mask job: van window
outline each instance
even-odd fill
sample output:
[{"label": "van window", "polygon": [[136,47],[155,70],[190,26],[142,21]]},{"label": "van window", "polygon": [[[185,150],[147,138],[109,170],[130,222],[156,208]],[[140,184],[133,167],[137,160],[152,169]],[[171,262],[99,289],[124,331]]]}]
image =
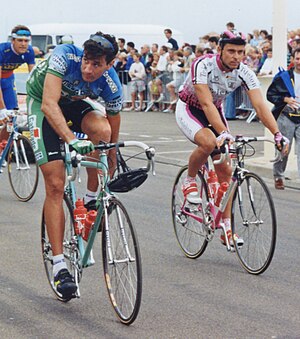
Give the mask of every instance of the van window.
[{"label": "van window", "polygon": [[39,49],[45,52],[47,51],[47,46],[53,44],[53,40],[51,36],[49,35],[32,35],[32,46],[36,46],[40,48]]}]

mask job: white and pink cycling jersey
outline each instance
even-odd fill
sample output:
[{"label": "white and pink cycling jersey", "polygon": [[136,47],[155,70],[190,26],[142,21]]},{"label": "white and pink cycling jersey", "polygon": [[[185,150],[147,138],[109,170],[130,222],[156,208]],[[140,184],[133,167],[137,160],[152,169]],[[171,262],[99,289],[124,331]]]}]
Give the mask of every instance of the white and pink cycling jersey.
[{"label": "white and pink cycling jersey", "polygon": [[242,86],[246,91],[261,87],[255,74],[252,70],[242,63],[240,64],[238,69],[235,69],[229,72],[224,72],[219,55],[208,55],[195,59],[192,64],[191,68],[179,94],[179,98],[188,105],[203,110],[196,95],[193,84],[207,84],[212,94],[214,105],[219,109],[224,99],[229,93],[234,91],[237,87]]}]

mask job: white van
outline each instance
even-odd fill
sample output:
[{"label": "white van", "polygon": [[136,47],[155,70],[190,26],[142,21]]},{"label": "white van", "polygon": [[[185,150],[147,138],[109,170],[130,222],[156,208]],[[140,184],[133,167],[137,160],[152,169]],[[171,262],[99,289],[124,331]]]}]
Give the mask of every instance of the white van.
[{"label": "white van", "polygon": [[[138,49],[144,44],[149,44],[156,43],[161,46],[167,42],[164,33],[164,29],[169,27],[157,25],[122,24],[99,24],[69,23],[65,24],[59,23],[47,23],[43,24],[37,24],[29,25],[32,35],[32,45],[38,47],[46,53],[48,46],[58,44],[61,37],[65,35],[72,35],[75,45],[80,46],[87,40],[89,39],[90,34],[94,34],[98,31],[105,33],[114,35],[117,38],[124,38],[127,42],[132,41]],[[173,38],[178,41],[179,46],[184,42],[182,33],[175,29],[171,28],[173,33]]]}]

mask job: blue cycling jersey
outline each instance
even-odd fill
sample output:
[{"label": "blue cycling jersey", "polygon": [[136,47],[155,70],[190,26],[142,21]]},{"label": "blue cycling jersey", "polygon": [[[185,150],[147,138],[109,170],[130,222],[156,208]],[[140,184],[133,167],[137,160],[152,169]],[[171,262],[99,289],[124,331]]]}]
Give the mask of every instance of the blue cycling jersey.
[{"label": "blue cycling jersey", "polygon": [[0,61],[1,73],[0,86],[2,93],[4,102],[7,109],[13,109],[18,107],[16,90],[14,82],[14,75],[13,71],[20,66],[25,63],[30,64],[35,64],[34,52],[31,46],[28,46],[27,52],[23,54],[18,54],[14,51],[10,42],[0,43]]},{"label": "blue cycling jersey", "polygon": [[113,114],[119,112],[122,107],[122,87],[118,75],[113,67],[104,73],[100,78],[93,82],[87,82],[82,79],[81,68],[83,53],[83,49],[77,47],[73,45],[64,44],[56,47],[49,58],[39,63],[34,69],[27,83],[27,94],[37,100],[41,101],[43,94],[43,86],[46,74],[50,73],[62,78],[62,85],[61,100],[64,102],[79,100],[88,97],[92,99],[102,98],[105,103],[106,110],[108,114]]},{"label": "blue cycling jersey", "polygon": [[2,74],[2,79],[7,78],[13,75],[13,70],[14,70],[20,66],[25,63],[30,64],[35,64],[35,59],[34,52],[31,46],[29,44],[27,52],[23,54],[18,54],[14,51],[10,42],[5,42],[7,43],[1,43],[0,46],[0,63]]}]

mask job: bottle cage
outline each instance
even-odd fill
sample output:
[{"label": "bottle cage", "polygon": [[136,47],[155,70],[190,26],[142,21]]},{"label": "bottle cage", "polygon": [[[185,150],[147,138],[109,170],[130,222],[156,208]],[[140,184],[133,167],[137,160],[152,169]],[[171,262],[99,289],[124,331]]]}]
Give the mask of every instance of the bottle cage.
[{"label": "bottle cage", "polygon": [[120,152],[118,146],[116,147],[117,169],[116,169],[117,173],[107,184],[110,191],[119,193],[128,192],[135,188],[139,187],[148,177],[147,169],[145,168],[132,169],[127,165]]}]

